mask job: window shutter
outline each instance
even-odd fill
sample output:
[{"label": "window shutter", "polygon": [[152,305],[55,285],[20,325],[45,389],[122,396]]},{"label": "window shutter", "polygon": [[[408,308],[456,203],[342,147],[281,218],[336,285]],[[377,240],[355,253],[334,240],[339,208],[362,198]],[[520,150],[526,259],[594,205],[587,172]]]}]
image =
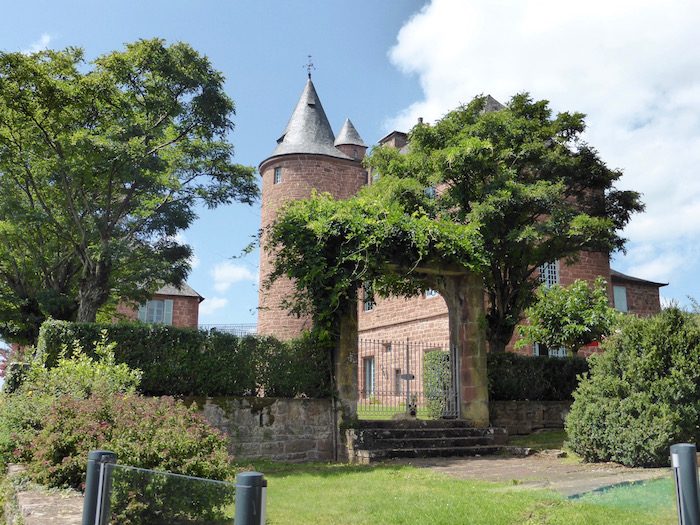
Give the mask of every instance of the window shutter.
[{"label": "window shutter", "polygon": [[168,325],[172,325],[173,309],[173,300],[164,299],[164,305],[163,324]]},{"label": "window shutter", "polygon": [[147,304],[143,304],[139,306],[138,311],[138,320],[144,322],[148,322],[146,321],[147,317]]}]

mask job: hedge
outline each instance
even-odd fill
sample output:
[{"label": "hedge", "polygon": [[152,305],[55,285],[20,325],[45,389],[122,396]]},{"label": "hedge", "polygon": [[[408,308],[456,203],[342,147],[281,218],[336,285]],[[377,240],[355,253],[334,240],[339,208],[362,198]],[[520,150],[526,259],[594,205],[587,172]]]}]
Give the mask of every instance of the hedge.
[{"label": "hedge", "polygon": [[524,356],[512,353],[487,354],[488,370],[489,394],[489,400],[530,400],[555,401],[572,399],[572,394],[578,384],[578,376],[587,372],[589,368],[588,361],[584,357],[553,358],[541,356]]},{"label": "hedge", "polygon": [[240,337],[213,330],[209,332],[161,325],[148,325],[140,323],[101,324],[91,323],[74,323],[50,320],[42,324],[36,352],[45,357],[47,366],[54,366],[61,352],[71,353],[75,340],[87,351],[105,334],[108,341],[116,343],[115,354],[117,362],[122,362],[143,372],[141,391],[148,395],[173,395],[246,396],[262,394],[272,397],[328,397],[330,393],[330,350],[327,343],[309,334],[291,342],[282,342],[272,337],[252,336]]}]

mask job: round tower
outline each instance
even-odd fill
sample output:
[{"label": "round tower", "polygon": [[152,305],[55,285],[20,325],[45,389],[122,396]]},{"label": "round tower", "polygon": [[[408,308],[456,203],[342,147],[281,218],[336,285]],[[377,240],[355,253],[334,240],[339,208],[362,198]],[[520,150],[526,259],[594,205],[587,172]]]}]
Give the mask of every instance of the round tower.
[{"label": "round tower", "polygon": [[[261,226],[264,231],[274,221],[281,206],[288,201],[308,198],[314,188],[320,192],[327,192],[339,199],[351,197],[367,182],[367,174],[361,163],[366,147],[351,122],[347,120],[336,140],[313,83],[309,78],[289,121],[271,156],[261,162],[259,169],[262,179],[262,197]],[[284,340],[296,337],[304,330],[311,328],[311,319],[291,316],[282,306],[282,301],[291,295],[293,288],[292,282],[284,279],[277,280],[270,289],[264,290],[263,286],[272,269],[271,255],[265,252],[263,238],[263,248],[260,252],[260,279],[258,321],[257,330],[259,334],[272,335]]]}]

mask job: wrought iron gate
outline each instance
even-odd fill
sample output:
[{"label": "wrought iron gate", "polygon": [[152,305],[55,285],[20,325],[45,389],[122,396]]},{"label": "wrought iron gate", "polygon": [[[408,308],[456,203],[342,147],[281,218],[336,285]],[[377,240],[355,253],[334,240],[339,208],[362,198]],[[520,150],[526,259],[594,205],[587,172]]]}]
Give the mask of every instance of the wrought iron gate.
[{"label": "wrought iron gate", "polygon": [[458,416],[458,403],[456,383],[455,352],[450,352],[448,343],[434,344],[409,341],[389,341],[360,339],[358,351],[358,384],[359,388],[358,405],[358,415],[360,419],[391,419],[398,414],[411,414],[423,419],[453,418]]}]

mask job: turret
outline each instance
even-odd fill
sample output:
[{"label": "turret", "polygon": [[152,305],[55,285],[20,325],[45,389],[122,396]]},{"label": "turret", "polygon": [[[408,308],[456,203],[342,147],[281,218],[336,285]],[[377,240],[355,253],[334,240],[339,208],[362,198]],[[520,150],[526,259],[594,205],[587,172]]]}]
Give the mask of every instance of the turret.
[{"label": "turret", "polygon": [[[351,122],[346,132],[344,125],[339,138],[342,147],[336,147],[337,142],[312,81],[309,78],[289,121],[270,157],[261,162],[259,169],[262,179],[262,197],[261,226],[264,230],[274,221],[281,206],[288,201],[309,198],[313,189],[323,192],[327,192],[340,199],[351,197],[367,182],[367,175],[361,163],[365,146]],[[290,281],[279,279],[268,291],[262,288],[272,269],[272,258],[261,248],[258,333],[289,339],[312,327],[310,319],[291,317],[281,304],[284,299],[292,294],[293,286]],[[356,148],[362,154],[353,159],[352,148]],[[350,148],[350,156],[345,148]]]},{"label": "turret", "polygon": [[346,119],[334,143],[335,147],[346,155],[354,159],[362,159],[365,155],[367,147],[349,118]]}]

